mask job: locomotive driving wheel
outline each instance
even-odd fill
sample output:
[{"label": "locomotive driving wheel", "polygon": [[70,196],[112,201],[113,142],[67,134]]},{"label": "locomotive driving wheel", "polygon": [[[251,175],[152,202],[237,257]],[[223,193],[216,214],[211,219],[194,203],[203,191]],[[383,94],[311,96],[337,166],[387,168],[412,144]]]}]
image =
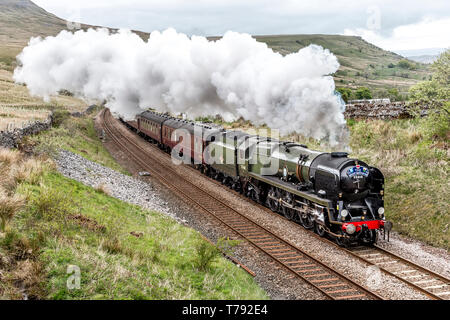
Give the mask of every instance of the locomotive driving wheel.
[{"label": "locomotive driving wheel", "polygon": [[321,237],[325,237],[327,233],[327,232],[324,226],[318,223],[315,223],[315,232]]},{"label": "locomotive driving wheel", "polygon": [[253,200],[254,201],[258,203],[260,203],[260,196],[258,192],[249,184],[247,184],[247,189],[246,196]]},{"label": "locomotive driving wheel", "polygon": [[274,212],[278,212],[280,208],[280,203],[278,199],[282,198],[280,197],[280,193],[279,192],[276,188],[272,187],[271,188],[269,191],[268,196],[267,198],[270,209]]},{"label": "locomotive driving wheel", "polygon": [[304,228],[309,230],[314,228],[314,223],[315,225],[314,219],[308,214],[306,210],[299,214],[300,222]]},{"label": "locomotive driving wheel", "polygon": [[[284,216],[289,220],[294,220],[294,219],[296,212],[291,208],[285,207],[287,206],[282,205],[282,211]],[[293,203],[293,198],[290,192],[285,192],[283,198],[284,202],[285,202],[290,205],[294,204]]]}]

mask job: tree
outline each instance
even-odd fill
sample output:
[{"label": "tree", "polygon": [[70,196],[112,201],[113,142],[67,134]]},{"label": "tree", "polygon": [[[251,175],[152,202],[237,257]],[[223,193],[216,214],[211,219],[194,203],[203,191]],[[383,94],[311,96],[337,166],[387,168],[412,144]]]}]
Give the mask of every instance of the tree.
[{"label": "tree", "polygon": [[434,62],[432,66],[433,74],[431,80],[421,82],[413,86],[409,90],[411,100],[446,100],[450,99],[450,49],[445,52],[441,54],[439,58]]},{"label": "tree", "polygon": [[410,69],[412,68],[412,64],[407,60],[405,59],[403,59],[399,61],[398,64],[399,67],[405,69]]},{"label": "tree", "polygon": [[351,100],[352,94],[352,90],[348,88],[337,88],[336,91],[338,91],[341,95],[342,98],[347,104],[348,100]]},{"label": "tree", "polygon": [[434,62],[432,66],[432,70],[434,71],[433,78],[436,81],[440,84],[445,85],[450,85],[450,49],[441,54],[439,58]]},{"label": "tree", "polygon": [[370,90],[366,87],[361,87],[356,90],[355,95],[357,99],[372,99],[372,94]]},{"label": "tree", "polygon": [[427,81],[421,82],[413,86],[409,89],[410,99],[413,100],[421,100],[426,101],[433,100],[450,99],[450,94],[449,89],[439,85],[438,81],[433,80],[431,81]]}]

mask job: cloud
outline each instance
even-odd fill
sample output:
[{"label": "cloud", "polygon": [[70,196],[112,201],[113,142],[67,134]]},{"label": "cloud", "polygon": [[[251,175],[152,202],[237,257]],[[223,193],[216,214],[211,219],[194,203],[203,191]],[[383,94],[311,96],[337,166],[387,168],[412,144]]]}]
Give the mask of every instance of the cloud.
[{"label": "cloud", "polygon": [[376,30],[371,30],[362,28],[352,29],[344,29],[344,35],[356,35],[360,36],[367,41],[372,43],[382,48],[393,51],[402,50],[410,50],[426,48],[445,48],[450,47],[450,38],[449,34],[450,26],[450,18],[435,20],[428,17],[417,23],[399,26],[393,29],[392,33],[388,36],[383,36]]},{"label": "cloud", "polygon": [[221,35],[229,30],[254,34],[282,34],[315,33],[340,34],[347,30],[367,29],[367,23],[372,14],[369,8],[378,8],[380,15],[380,27],[376,34],[388,38],[396,28],[405,25],[417,24],[426,17],[438,20],[449,18],[450,5],[448,0],[425,1],[421,0],[401,0],[397,1],[387,0],[318,0],[314,1],[280,0],[276,2],[265,0],[161,0],[77,0],[35,0],[36,3],[64,18],[69,17],[75,5],[81,13],[82,22],[105,26],[138,29],[144,31],[163,30],[169,27],[173,27],[182,32],[189,34],[201,32],[201,35]]}]

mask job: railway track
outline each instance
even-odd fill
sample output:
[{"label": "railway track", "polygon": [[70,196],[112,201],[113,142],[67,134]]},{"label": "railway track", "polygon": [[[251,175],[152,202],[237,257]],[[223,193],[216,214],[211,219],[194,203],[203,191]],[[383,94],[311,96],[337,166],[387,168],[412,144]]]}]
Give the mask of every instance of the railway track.
[{"label": "railway track", "polygon": [[150,172],[167,187],[175,192],[184,200],[214,217],[240,237],[244,239],[254,247],[267,255],[280,265],[321,292],[327,297],[334,300],[364,299],[377,300],[383,299],[382,297],[355,282],[336,271],[331,267],[317,260],[299,248],[279,237],[267,229],[251,220],[218,198],[203,190],[185,178],[175,170],[167,157],[162,158],[159,152],[148,152],[135,141],[122,134],[117,126],[109,111],[105,109],[101,115],[103,119],[103,127],[107,136],[111,139],[132,159],[146,170]]},{"label": "railway track", "polygon": [[[450,279],[438,273],[434,272],[411,261],[376,245],[370,246],[365,246],[349,248],[345,248],[338,245],[333,241],[327,238],[322,237],[311,231],[311,235],[322,241],[326,241],[332,245],[366,263],[377,267],[383,272],[394,277],[426,295],[432,299],[437,300],[450,300]],[[289,220],[272,211],[268,208],[258,203],[253,204],[270,214]],[[227,189],[228,191],[241,198],[246,199],[243,195]],[[220,185],[220,182],[212,180],[215,184]]]},{"label": "railway track", "polygon": [[[362,261],[370,265],[377,266],[383,272],[394,277],[426,295],[432,299],[437,300],[450,300],[450,279],[438,273],[434,272],[411,261],[376,245],[345,248],[338,245],[333,241],[327,238],[322,237],[311,231],[311,235],[322,241],[326,241],[332,245],[344,251]],[[253,204],[270,214],[280,217],[279,213],[275,213],[268,208],[260,204],[255,203]],[[228,190],[238,197],[245,198],[245,197],[234,191]],[[218,185],[221,184],[214,180],[212,181]],[[282,218],[287,219],[281,215]]]},{"label": "railway track", "polygon": [[378,246],[375,245],[370,247],[356,247],[344,249],[361,260],[378,267],[387,274],[391,275],[413,287],[417,290],[422,292],[431,298],[437,300],[445,300],[450,299],[450,279],[418,265],[389,251]]}]

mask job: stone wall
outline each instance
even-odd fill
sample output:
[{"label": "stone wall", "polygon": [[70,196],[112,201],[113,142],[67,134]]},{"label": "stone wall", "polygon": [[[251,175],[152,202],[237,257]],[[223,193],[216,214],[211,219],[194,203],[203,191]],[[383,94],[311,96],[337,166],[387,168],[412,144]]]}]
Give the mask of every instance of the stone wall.
[{"label": "stone wall", "polygon": [[441,102],[434,102],[433,105],[421,102],[392,102],[390,103],[367,103],[347,104],[345,113],[344,114],[346,119],[353,118],[393,119],[398,118],[408,118],[413,117],[418,110],[422,116],[427,115],[430,108],[438,107],[444,104]]},{"label": "stone wall", "polygon": [[52,114],[44,121],[37,121],[23,128],[16,128],[10,131],[0,131],[0,146],[8,148],[17,148],[19,143],[23,137],[36,134],[44,130],[51,128],[52,124]]}]

